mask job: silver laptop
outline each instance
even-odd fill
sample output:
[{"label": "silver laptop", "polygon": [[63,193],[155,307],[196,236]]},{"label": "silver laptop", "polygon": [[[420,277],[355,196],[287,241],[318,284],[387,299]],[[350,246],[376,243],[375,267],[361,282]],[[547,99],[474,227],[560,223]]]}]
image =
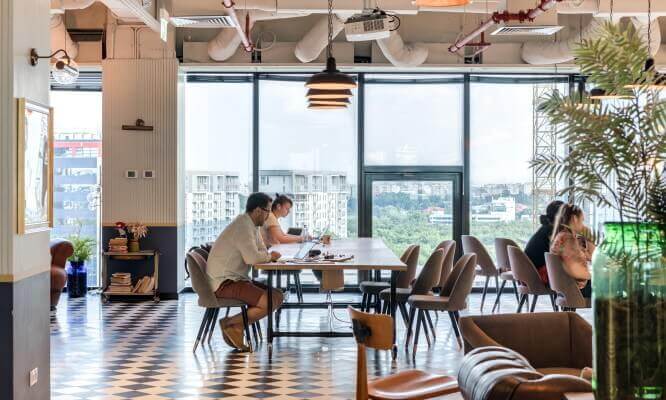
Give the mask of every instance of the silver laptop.
[{"label": "silver laptop", "polygon": [[311,250],[313,249],[316,244],[317,243],[311,242],[304,242],[301,246],[298,251],[294,256],[293,258],[296,260],[302,260],[306,258]]}]

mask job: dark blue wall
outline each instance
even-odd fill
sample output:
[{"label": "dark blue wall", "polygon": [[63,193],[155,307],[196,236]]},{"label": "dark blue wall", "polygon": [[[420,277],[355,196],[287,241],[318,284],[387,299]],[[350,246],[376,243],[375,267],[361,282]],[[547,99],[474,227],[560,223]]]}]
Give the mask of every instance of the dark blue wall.
[{"label": "dark blue wall", "polygon": [[[177,227],[154,227],[148,226],[148,236],[140,240],[140,248],[144,250],[153,249],[157,249],[160,253],[159,278],[159,287],[160,297],[164,299],[177,298],[178,290],[178,269],[183,268],[183,261],[178,259],[178,246]],[[107,267],[109,276],[115,272],[131,272],[134,280],[148,274],[152,274],[153,262],[152,258],[145,260],[134,261],[107,259]],[[117,229],[110,227],[104,227],[102,233],[102,246],[106,252],[108,248],[108,243],[109,239],[117,236]]]}]

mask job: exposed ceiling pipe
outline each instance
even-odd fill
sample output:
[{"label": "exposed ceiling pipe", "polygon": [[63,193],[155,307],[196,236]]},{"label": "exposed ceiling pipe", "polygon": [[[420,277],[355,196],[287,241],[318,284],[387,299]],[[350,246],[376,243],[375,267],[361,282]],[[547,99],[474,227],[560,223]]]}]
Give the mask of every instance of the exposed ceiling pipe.
[{"label": "exposed ceiling pipe", "polygon": [[[303,37],[297,44],[294,51],[295,56],[302,62],[307,63],[316,59],[326,47],[328,43],[328,17],[323,15],[315,24]],[[332,20],[333,24],[333,39],[344,29],[344,20],[337,15],[334,15]]]},{"label": "exposed ceiling pipe", "polygon": [[[601,32],[603,24],[609,20],[606,18],[593,18],[587,26],[580,30],[572,30],[568,37],[551,43],[545,42],[525,42],[522,49],[522,59],[527,63],[533,65],[549,65],[569,62],[574,59],[573,50],[582,39],[593,39],[599,36]],[[654,56],[658,52],[661,42],[661,35],[657,19],[656,18],[651,21],[651,29],[649,49],[651,55]],[[643,41],[647,42],[648,38],[647,31],[647,18],[639,17],[633,17],[631,20],[635,27],[638,35],[642,37]]]},{"label": "exposed ceiling pipe", "polygon": [[427,59],[429,52],[427,48],[413,44],[405,44],[402,38],[397,31],[392,31],[388,38],[380,39],[376,41],[385,56],[394,66],[401,67],[414,67],[423,64]]},{"label": "exposed ceiling pipe", "polygon": [[[247,34],[242,28],[246,25],[240,22],[237,16],[234,6],[234,2],[231,0],[223,0],[223,4],[227,9],[228,14],[235,24],[235,28],[239,36],[245,50],[249,52],[253,50],[253,46],[250,39]],[[252,26],[248,26],[247,28],[248,32]],[[249,23],[252,24],[252,22]]]},{"label": "exposed ceiling pipe", "polygon": [[64,49],[70,58],[74,59],[77,58],[79,46],[77,42],[73,41],[66,28],[62,14],[52,14],[50,21],[50,30],[51,52],[53,53],[60,49]]},{"label": "exposed ceiling pipe", "polygon": [[97,0],[51,0],[50,4],[51,12],[54,13],[64,13],[65,10],[72,10],[83,9],[87,8],[93,4]]},{"label": "exposed ceiling pipe", "polygon": [[540,0],[539,4],[534,8],[516,13],[511,13],[507,10],[502,12],[496,11],[489,18],[473,31],[457,41],[448,48],[451,53],[455,53],[461,49],[466,45],[491,26],[498,23],[513,20],[517,20],[521,22],[534,20],[538,16],[555,6],[555,4],[563,0]]}]

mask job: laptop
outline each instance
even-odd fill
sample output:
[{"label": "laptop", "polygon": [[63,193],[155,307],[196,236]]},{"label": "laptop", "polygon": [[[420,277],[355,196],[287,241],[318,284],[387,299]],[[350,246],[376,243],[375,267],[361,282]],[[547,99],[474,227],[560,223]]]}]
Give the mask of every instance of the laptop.
[{"label": "laptop", "polygon": [[293,259],[298,260],[302,260],[306,258],[311,250],[313,249],[316,244],[317,243],[311,242],[304,242],[301,246],[298,251],[294,256]]}]

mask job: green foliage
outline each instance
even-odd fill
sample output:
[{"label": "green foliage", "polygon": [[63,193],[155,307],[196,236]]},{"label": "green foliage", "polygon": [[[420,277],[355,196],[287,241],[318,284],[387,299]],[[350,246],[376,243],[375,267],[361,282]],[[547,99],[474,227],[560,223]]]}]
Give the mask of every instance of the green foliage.
[{"label": "green foliage", "polygon": [[92,255],[95,244],[95,239],[88,237],[81,237],[77,235],[67,238],[73,244],[74,250],[73,254],[67,259],[71,262],[84,262],[90,259]]},{"label": "green foliage", "polygon": [[[648,49],[633,28],[623,29],[608,22],[597,39],[583,40],[575,51],[576,63],[591,83],[609,93],[627,95],[626,99],[581,106],[579,94],[565,96],[556,92],[544,98],[541,106],[557,129],[557,133],[570,152],[564,156],[539,156],[530,163],[538,172],[571,183],[560,192],[573,194],[576,200],[588,199],[600,205],[611,207],[619,212],[622,222],[666,222],[666,181],[662,175],[666,154],[666,103],[660,97],[658,92],[650,88],[657,78],[653,70],[643,71],[645,61],[648,57]],[[639,86],[630,90],[624,87],[639,82]]]}]

